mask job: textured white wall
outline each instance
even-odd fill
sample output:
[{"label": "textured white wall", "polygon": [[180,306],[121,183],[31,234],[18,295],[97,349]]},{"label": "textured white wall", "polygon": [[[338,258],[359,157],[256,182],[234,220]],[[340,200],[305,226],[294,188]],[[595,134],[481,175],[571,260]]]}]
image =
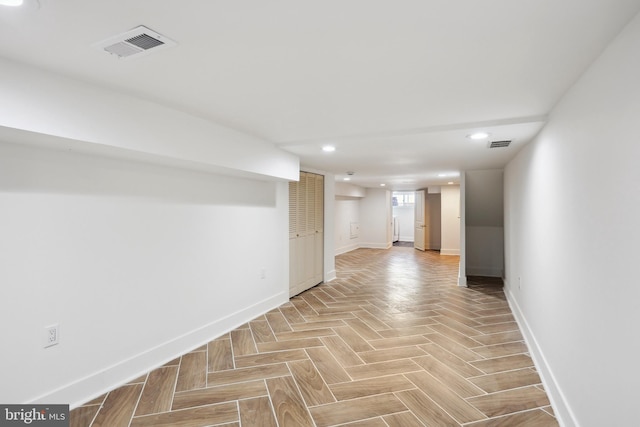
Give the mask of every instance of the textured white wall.
[{"label": "textured white wall", "polygon": [[[0,274],[3,306],[0,312],[4,348],[0,354],[0,401],[8,403],[35,401],[77,404],[167,361],[288,300],[288,243],[287,236],[288,194],[287,183],[240,179],[130,161],[4,143],[0,143]],[[61,327],[61,343],[56,347],[42,349],[43,326],[58,322]]]},{"label": "textured white wall", "polygon": [[507,292],[526,335],[558,414],[566,426],[629,426],[638,424],[636,387],[640,378],[637,367],[640,339],[636,329],[640,322],[640,287],[637,280],[638,246],[640,239],[640,167],[640,146],[637,135],[640,112],[640,17],[636,17],[556,106],[547,125],[535,140],[521,151],[505,170],[505,238]]}]

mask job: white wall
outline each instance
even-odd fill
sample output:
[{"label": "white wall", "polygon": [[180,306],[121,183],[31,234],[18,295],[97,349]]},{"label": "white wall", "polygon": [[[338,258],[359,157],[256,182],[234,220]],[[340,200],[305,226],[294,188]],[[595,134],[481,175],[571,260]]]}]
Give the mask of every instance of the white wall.
[{"label": "white wall", "polygon": [[[288,194],[287,183],[241,179],[136,162],[0,142],[0,279],[3,305],[0,314],[3,342],[0,358],[0,401],[7,403],[41,402],[77,405],[231,329],[287,300],[288,266],[287,224]],[[61,341],[58,346],[43,350],[43,327],[59,322]],[[266,279],[260,279],[262,269],[266,271]]]},{"label": "white wall", "polygon": [[460,255],[460,186],[441,186],[441,207],[442,211],[441,218],[441,255]]},{"label": "white wall", "polygon": [[505,227],[507,292],[554,404],[555,411],[565,426],[629,426],[638,424],[636,389],[640,376],[637,369],[640,340],[637,328],[640,323],[640,289],[637,278],[640,206],[640,167],[640,146],[637,135],[640,112],[640,17],[636,17],[556,106],[547,125],[535,140],[523,149],[505,170]]},{"label": "white wall", "polygon": [[465,208],[466,214],[466,271],[467,275],[502,277],[504,266],[503,191],[503,170],[476,170],[465,172],[466,198]]},{"label": "white wall", "polygon": [[360,200],[360,247],[369,248],[380,248],[385,249],[392,246],[391,199],[391,194],[389,190],[366,188],[366,196]]},{"label": "white wall", "polygon": [[359,224],[360,218],[360,200],[355,198],[347,198],[341,197],[336,199],[334,203],[335,209],[335,232],[334,236],[335,246],[335,254],[338,255],[359,248],[360,240],[359,234],[354,237],[351,236],[351,230],[352,224]]}]

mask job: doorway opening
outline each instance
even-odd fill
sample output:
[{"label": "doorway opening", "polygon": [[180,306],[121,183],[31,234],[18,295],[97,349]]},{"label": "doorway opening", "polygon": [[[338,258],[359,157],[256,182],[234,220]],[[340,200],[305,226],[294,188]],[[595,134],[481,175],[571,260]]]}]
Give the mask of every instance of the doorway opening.
[{"label": "doorway opening", "polygon": [[394,191],[392,195],[393,237],[392,241],[394,246],[402,246],[413,247],[414,245],[415,193],[414,191]]}]

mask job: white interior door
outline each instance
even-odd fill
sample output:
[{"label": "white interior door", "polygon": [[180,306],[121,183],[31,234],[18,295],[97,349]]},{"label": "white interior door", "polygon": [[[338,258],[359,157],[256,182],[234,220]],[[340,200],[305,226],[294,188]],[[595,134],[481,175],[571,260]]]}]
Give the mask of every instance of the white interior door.
[{"label": "white interior door", "polygon": [[425,190],[419,190],[415,192],[414,219],[414,248],[423,251],[425,250],[425,229],[426,225],[425,210]]}]

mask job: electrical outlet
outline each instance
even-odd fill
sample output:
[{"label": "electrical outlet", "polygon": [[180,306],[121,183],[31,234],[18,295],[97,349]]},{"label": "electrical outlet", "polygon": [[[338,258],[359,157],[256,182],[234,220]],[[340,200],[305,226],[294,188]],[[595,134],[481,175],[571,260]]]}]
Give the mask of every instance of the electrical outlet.
[{"label": "electrical outlet", "polygon": [[60,331],[59,324],[54,324],[46,327],[45,328],[44,345],[44,349],[59,344],[60,336]]}]

